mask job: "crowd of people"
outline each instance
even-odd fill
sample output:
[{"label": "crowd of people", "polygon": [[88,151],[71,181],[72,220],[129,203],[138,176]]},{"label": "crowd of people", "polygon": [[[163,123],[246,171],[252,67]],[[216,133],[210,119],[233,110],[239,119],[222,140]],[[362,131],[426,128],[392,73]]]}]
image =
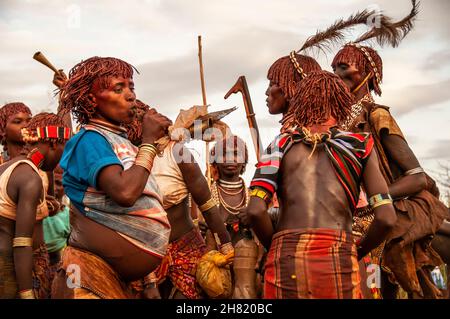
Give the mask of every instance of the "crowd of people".
[{"label": "crowd of people", "polygon": [[[380,13],[381,27],[373,27],[356,39],[343,45],[332,61],[332,72],[323,70],[317,61],[305,53],[307,49],[330,43],[344,29],[363,22],[374,12],[362,11],[308,39],[302,48],[276,60],[268,70],[267,106],[270,114],[281,114],[280,131],[261,156],[249,186],[242,178],[248,163],[249,151],[244,141],[226,128],[222,136],[216,136],[210,152],[210,173],[205,176],[184,141],[172,134],[172,120],[136,97],[133,80],[134,66],[120,59],[109,57],[91,57],[75,65],[66,76],[62,70],[55,74],[54,82],[59,88],[58,114],[40,113],[33,116],[24,103],[9,103],[0,108],[0,130],[3,149],[0,170],[0,298],[43,299],[153,299],[256,298],[277,299],[344,298],[349,299],[448,298],[447,288],[435,283],[437,266],[445,276],[450,238],[449,210],[439,199],[439,190],[420,165],[388,107],[376,104],[373,95],[381,95],[383,61],[375,49],[362,43],[371,40],[396,46],[408,33],[417,14],[417,4],[413,0],[413,10],[403,20],[395,21]],[[75,131],[69,115],[80,125]],[[432,243],[439,235],[444,244]],[[374,273],[379,280],[369,280]]]}]

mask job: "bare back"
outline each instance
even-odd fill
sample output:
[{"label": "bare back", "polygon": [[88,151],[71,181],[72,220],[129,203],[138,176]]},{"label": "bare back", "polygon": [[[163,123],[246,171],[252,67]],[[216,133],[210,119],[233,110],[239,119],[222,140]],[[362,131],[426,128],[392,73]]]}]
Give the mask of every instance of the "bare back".
[{"label": "bare back", "polygon": [[344,190],[338,179],[322,144],[318,144],[312,156],[308,160],[313,148],[302,143],[296,143],[283,157],[280,170],[280,187],[278,193],[280,197],[280,217],[276,231],[299,228],[322,228],[341,229],[351,232],[352,213]]}]

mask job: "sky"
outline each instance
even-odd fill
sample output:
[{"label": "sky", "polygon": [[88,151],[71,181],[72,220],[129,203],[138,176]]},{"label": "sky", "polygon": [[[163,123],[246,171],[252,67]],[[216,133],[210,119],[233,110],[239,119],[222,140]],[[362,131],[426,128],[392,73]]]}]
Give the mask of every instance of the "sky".
[{"label": "sky", "polygon": [[[250,150],[250,164],[245,175],[247,181],[252,177],[256,160],[246,120],[242,97],[237,94],[224,101],[223,97],[241,74],[246,76],[264,147],[268,144],[278,132],[280,116],[268,115],[266,104],[267,70],[274,61],[295,49],[299,49],[305,40],[319,29],[325,29],[339,18],[344,18],[357,11],[376,7],[397,20],[410,12],[410,0],[317,0],[313,1],[297,0],[136,0],[122,1],[0,0],[0,75],[2,82],[0,89],[0,103],[21,101],[30,106],[34,113],[42,111],[56,111],[57,101],[55,97],[51,71],[31,58],[35,51],[42,51],[55,66],[68,72],[75,64],[92,56],[114,56],[133,64],[140,72],[135,75],[136,93],[139,98],[174,120],[180,110],[202,103],[198,58],[197,36],[202,35],[203,55],[207,100],[211,111],[237,106],[238,110],[224,119],[236,134],[244,138]],[[375,101],[389,107],[404,133],[408,142],[424,168],[436,175],[440,163],[450,163],[450,23],[448,16],[450,0],[422,0],[419,15],[413,30],[397,48],[375,46],[383,60],[383,94]],[[323,69],[331,71],[330,63],[339,46],[326,54],[314,54]],[[203,161],[205,149],[201,142],[190,144],[199,161]],[[365,29],[357,28],[348,34],[348,42],[354,39]]]}]

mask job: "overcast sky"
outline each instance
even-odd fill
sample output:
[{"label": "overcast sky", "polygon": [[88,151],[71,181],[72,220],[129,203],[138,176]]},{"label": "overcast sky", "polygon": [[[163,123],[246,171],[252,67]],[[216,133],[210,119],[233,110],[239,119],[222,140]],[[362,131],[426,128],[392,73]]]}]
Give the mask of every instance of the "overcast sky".
[{"label": "overcast sky", "polygon": [[[266,76],[269,66],[278,58],[301,46],[307,37],[330,25],[338,18],[346,17],[356,11],[375,5],[394,18],[401,18],[410,11],[410,1],[366,0],[316,0],[312,1],[288,0],[190,0],[72,1],[50,0],[0,0],[0,75],[2,82],[0,89],[0,103],[21,101],[29,105],[34,112],[56,110],[56,101],[53,95],[52,72],[32,59],[33,52],[42,51],[54,65],[67,71],[79,61],[95,55],[119,57],[136,66],[141,75],[135,75],[136,91],[139,98],[174,119],[180,110],[202,102],[197,57],[197,35],[203,36],[203,55],[208,101],[212,111],[238,105],[238,110],[225,119],[234,132],[245,139],[252,151],[241,95],[235,95],[224,101],[224,95],[240,75],[246,75],[264,146],[278,133],[280,117],[268,115],[264,93],[268,83]],[[396,49],[375,47],[383,59],[384,69],[383,96],[376,98],[377,102],[389,106],[422,165],[429,169],[437,169],[437,161],[450,161],[450,24],[449,20],[450,0],[422,0],[419,16],[414,29]],[[336,49],[327,56],[317,56],[322,68],[328,70]],[[351,40],[364,30],[357,29],[347,38]],[[251,166],[247,169],[246,180],[252,176],[253,170]],[[201,156],[204,148],[197,144],[196,148]],[[251,165],[255,163],[255,153],[251,151]]]}]

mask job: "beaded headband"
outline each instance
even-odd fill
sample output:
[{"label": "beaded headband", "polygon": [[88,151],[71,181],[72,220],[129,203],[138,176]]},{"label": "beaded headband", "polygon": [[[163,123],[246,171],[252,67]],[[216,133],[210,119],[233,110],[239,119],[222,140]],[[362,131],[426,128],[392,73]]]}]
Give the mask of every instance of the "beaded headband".
[{"label": "beaded headband", "polygon": [[71,136],[71,129],[67,127],[51,126],[47,126],[43,127],[38,127],[34,130],[30,130],[24,127],[21,132],[24,140],[24,142],[35,142],[49,138],[54,139],[58,139],[69,140]]},{"label": "beaded headband", "polygon": [[297,60],[295,56],[296,51],[292,51],[289,56],[291,61],[293,64],[295,68],[300,75],[302,79],[306,77],[307,76],[304,72]]},{"label": "beaded headband", "polygon": [[381,83],[381,77],[375,64],[375,63],[372,58],[368,51],[362,46],[361,45],[356,43],[351,42],[345,45],[347,45],[352,46],[360,50],[365,56],[369,62],[372,68],[378,85],[379,84]]}]

